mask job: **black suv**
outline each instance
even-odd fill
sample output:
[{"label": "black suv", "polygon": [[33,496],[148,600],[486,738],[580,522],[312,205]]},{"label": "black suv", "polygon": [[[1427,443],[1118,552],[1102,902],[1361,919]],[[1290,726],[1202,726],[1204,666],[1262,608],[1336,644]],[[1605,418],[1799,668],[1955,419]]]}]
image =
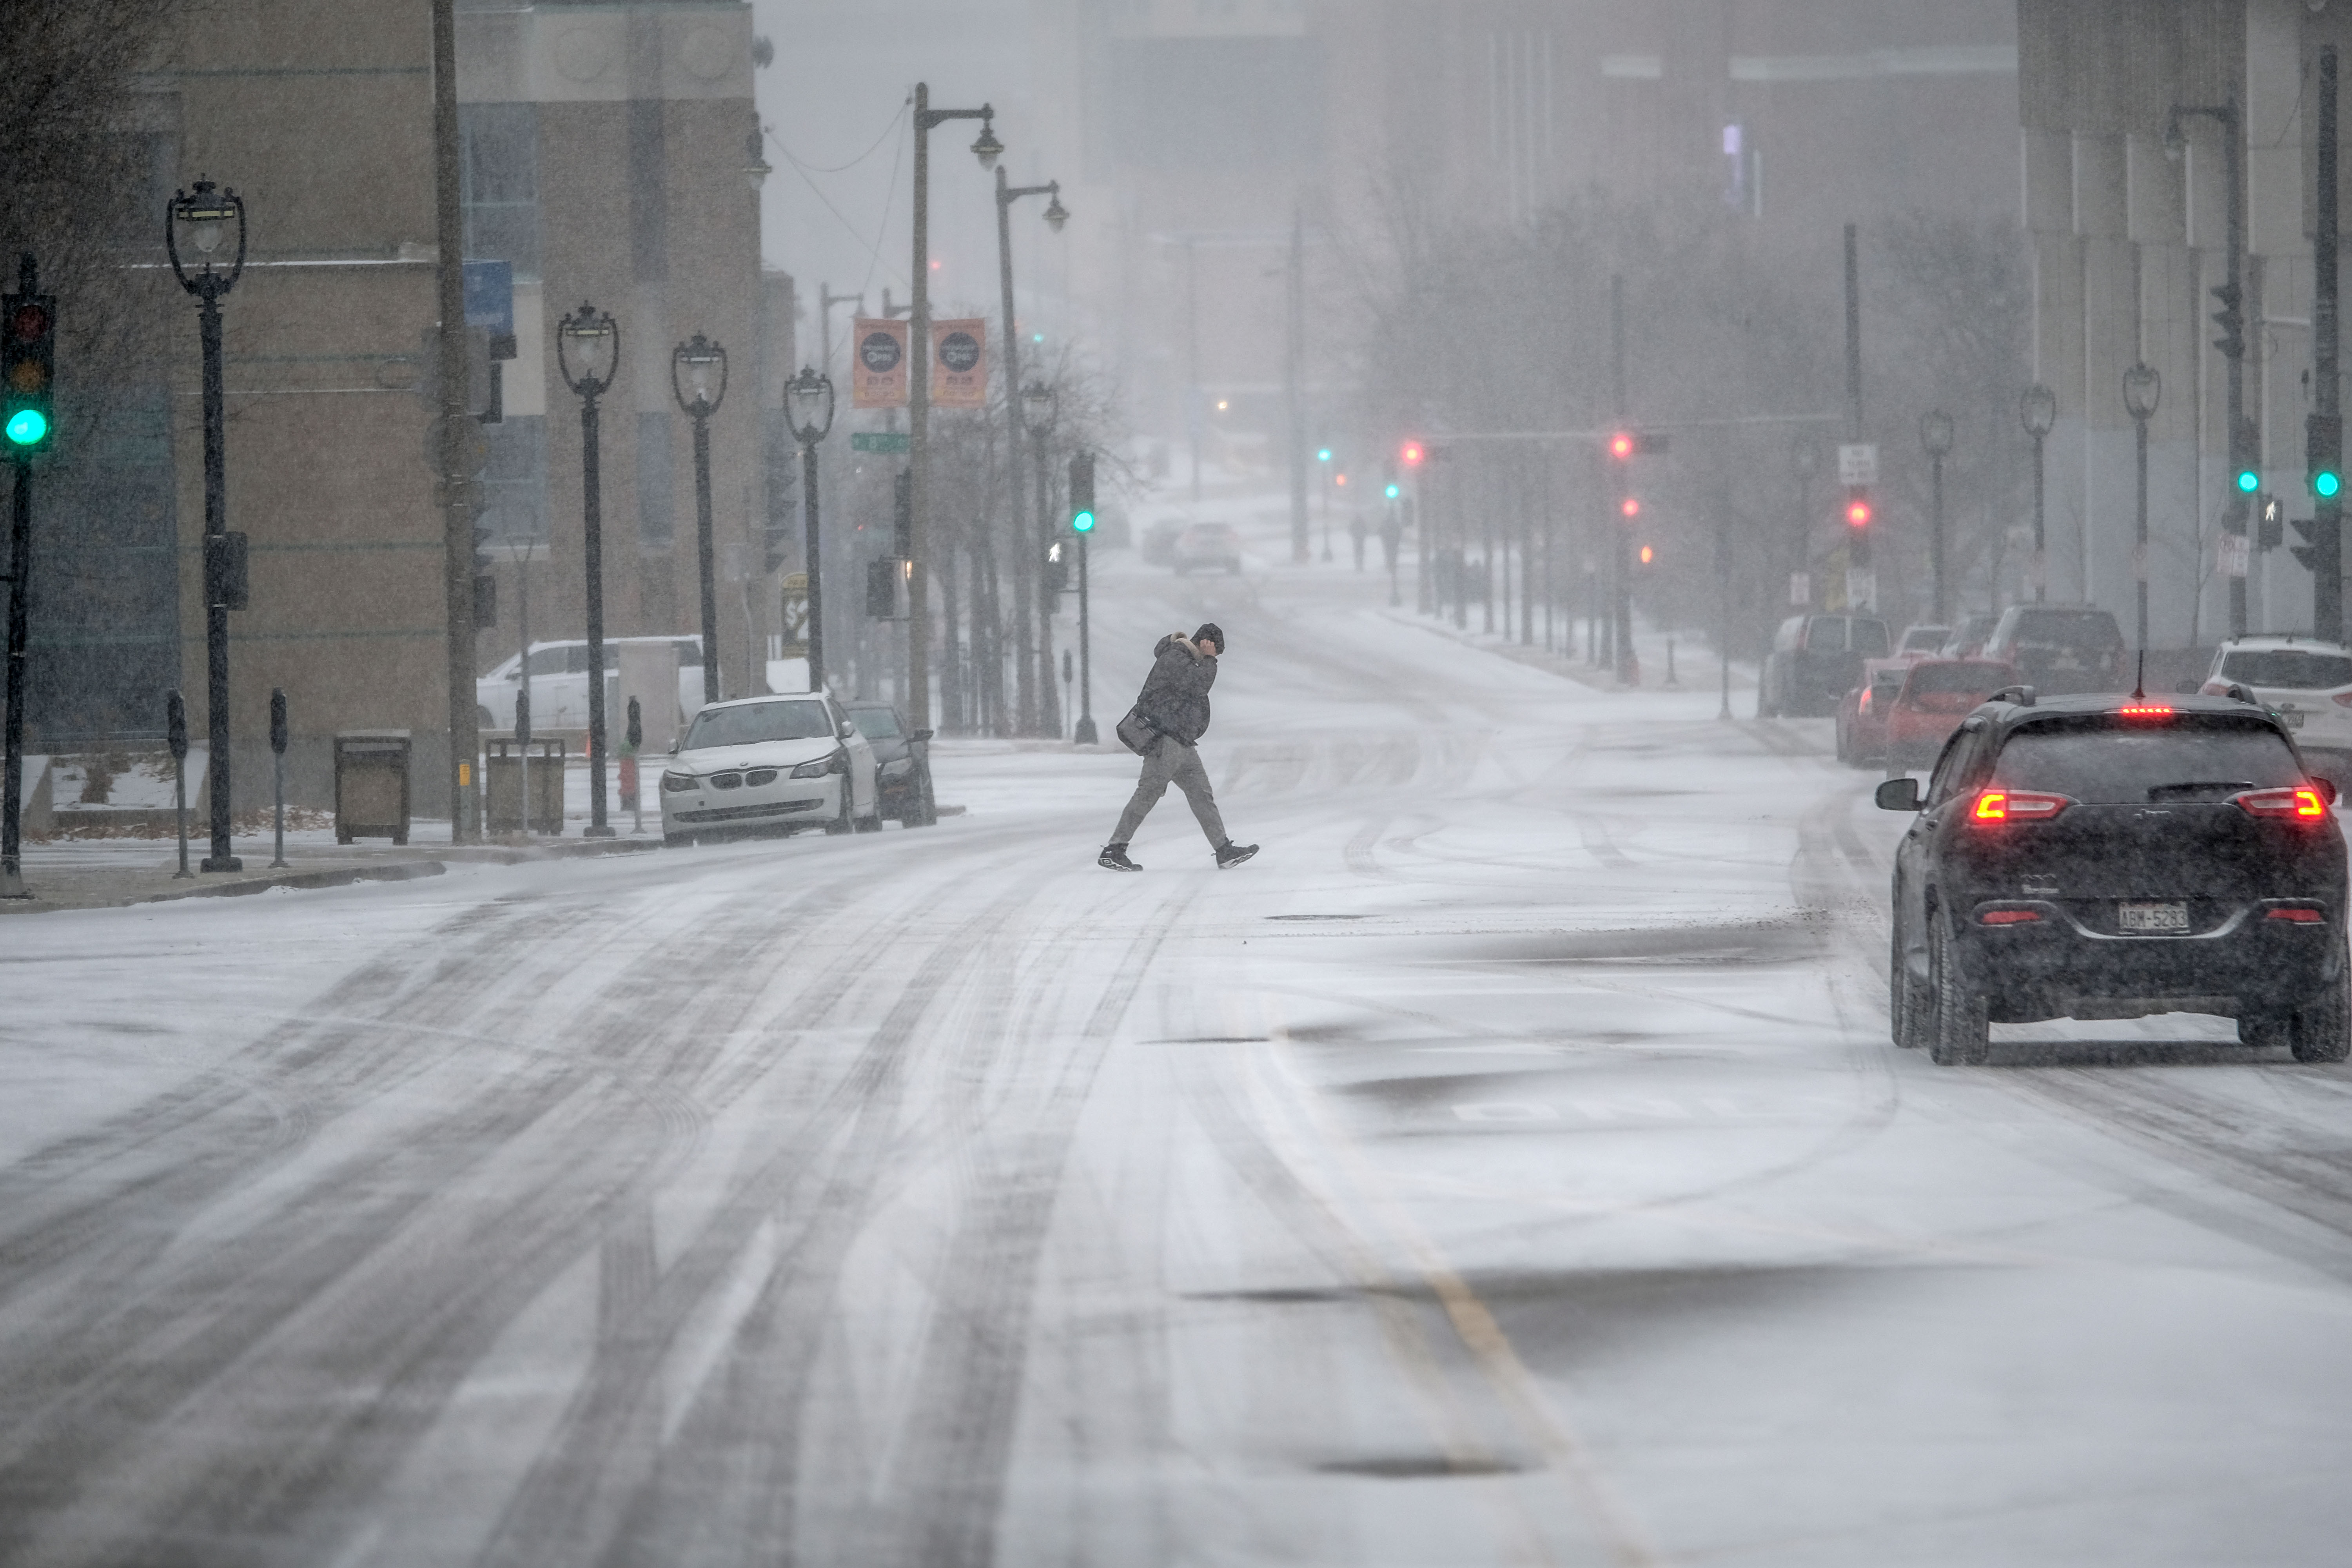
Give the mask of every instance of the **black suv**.
[{"label": "black suv", "polygon": [[2009,664],[2044,696],[2066,693],[2121,693],[2128,688],[2124,639],[2113,615],[2104,609],[2082,605],[2022,605],[2008,608],[1985,640],[1979,657]]},{"label": "black suv", "polygon": [[1866,660],[1887,657],[1891,648],[1887,623],[1874,617],[1842,615],[1795,616],[1781,623],[1766,660],[1759,689],[1760,717],[1822,716],[1835,713],[1844,695],[1858,684]]},{"label": "black suv", "polygon": [[877,767],[877,816],[895,819],[907,827],[937,825],[938,818],[929,761],[929,744],[934,732],[928,729],[907,732],[894,706],[887,703],[853,701],[843,705],[849,719],[872,747]]},{"label": "black suv", "polygon": [[1900,844],[1895,873],[1891,1010],[1895,1044],[1926,1047],[1942,1065],[1982,1062],[1990,1022],[2137,1017],[2173,1010],[2235,1016],[2242,1043],[2288,1046],[2298,1061],[2343,1061],[2352,1039],[2347,1000],[2347,845],[2333,816],[2334,786],[2311,776],[2281,720],[2243,697],[2037,699],[2032,687],[2011,687],[1974,710],[1942,750],[1924,792],[1907,776],[1879,785],[1879,806],[1923,813]]}]

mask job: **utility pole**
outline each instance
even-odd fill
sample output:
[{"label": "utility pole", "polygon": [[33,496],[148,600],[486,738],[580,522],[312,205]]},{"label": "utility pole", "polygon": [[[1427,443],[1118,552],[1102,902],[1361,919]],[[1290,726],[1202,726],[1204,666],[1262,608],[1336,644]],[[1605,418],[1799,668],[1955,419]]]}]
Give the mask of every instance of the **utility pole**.
[{"label": "utility pole", "polygon": [[2319,62],[2314,258],[2315,273],[2313,322],[2315,412],[2307,417],[2307,461],[2315,499],[2313,552],[2315,637],[2337,643],[2344,636],[2341,490],[2342,425],[2339,398],[2337,100],[2337,57],[2334,46],[2322,48]]},{"label": "utility pole", "polygon": [[992,134],[992,108],[985,104],[978,110],[930,110],[928,82],[915,87],[912,237],[912,291],[909,328],[909,428],[910,516],[908,534],[908,721],[915,729],[931,728],[928,626],[928,439],[929,407],[929,331],[928,203],[929,173],[928,133],[937,125],[956,119],[982,119],[983,130],[972,149],[985,169],[992,169],[1002,148]]},{"label": "utility pole", "polygon": [[[1857,226],[1849,222],[1843,228],[1844,308],[1849,442],[1864,443],[1862,383],[1861,323]],[[1849,609],[1875,611],[1877,599],[1870,534],[1873,514],[1865,487],[1852,486],[1847,500]]]},{"label": "utility pole", "polygon": [[441,455],[441,505],[443,510],[449,796],[453,842],[464,843],[479,837],[473,809],[472,771],[481,749],[474,683],[476,626],[473,590],[473,503],[477,489],[464,452],[470,429],[467,346],[464,293],[463,225],[460,194],[454,0],[433,0],[432,21]]},{"label": "utility pole", "polygon": [[1304,322],[1303,215],[1296,205],[1287,267],[1286,391],[1288,432],[1292,558],[1295,563],[1306,563],[1310,555],[1307,473],[1307,456],[1303,398]]},{"label": "utility pole", "polygon": [[[1610,523],[1610,572],[1612,608],[1611,618],[1611,650],[1614,669],[1621,685],[1638,681],[1638,663],[1632,652],[1630,573],[1628,556],[1631,513],[1622,513]],[[1612,414],[1621,428],[1627,419],[1626,354],[1622,274],[1611,275]]]},{"label": "utility pole", "polygon": [[832,360],[831,315],[830,310],[834,306],[843,303],[853,303],[862,310],[863,294],[835,294],[830,291],[829,283],[820,282],[820,310],[821,359],[817,369],[829,377]]}]

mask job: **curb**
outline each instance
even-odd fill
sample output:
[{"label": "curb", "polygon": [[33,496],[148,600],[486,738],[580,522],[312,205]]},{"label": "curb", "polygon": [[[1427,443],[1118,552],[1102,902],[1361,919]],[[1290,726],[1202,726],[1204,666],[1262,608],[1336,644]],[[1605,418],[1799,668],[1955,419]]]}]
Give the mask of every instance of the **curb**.
[{"label": "curb", "polygon": [[261,893],[274,888],[322,889],[371,881],[401,881],[444,875],[448,868],[438,860],[397,862],[247,879],[234,882],[169,890],[128,901],[136,904],[208,897],[232,897]]}]

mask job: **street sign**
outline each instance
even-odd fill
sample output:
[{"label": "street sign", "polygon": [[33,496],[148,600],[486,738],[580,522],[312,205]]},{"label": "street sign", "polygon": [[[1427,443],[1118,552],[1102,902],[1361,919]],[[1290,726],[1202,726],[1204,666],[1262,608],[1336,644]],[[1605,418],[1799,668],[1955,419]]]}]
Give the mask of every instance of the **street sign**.
[{"label": "street sign", "polygon": [[910,435],[905,432],[859,432],[852,434],[852,451],[856,452],[885,453],[907,453],[910,451]]},{"label": "street sign", "polygon": [[1878,451],[1874,443],[1840,444],[1838,450],[1840,483],[1849,486],[1874,486],[1878,481]]},{"label": "street sign", "polygon": [[2248,535],[2224,531],[2217,536],[2217,563],[2222,575],[2227,578],[2243,578],[2247,576],[2250,554]]}]

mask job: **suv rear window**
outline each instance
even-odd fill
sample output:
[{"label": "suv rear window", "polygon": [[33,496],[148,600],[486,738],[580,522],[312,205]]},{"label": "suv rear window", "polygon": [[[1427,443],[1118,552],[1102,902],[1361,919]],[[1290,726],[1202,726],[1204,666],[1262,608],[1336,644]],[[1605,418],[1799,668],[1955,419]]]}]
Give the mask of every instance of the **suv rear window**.
[{"label": "suv rear window", "polygon": [[2063,795],[2086,804],[2138,804],[2164,800],[2220,800],[2243,790],[2295,785],[2305,781],[2286,740],[2265,723],[2225,715],[2181,715],[2168,721],[2127,721],[2102,714],[2032,724],[2011,733],[1997,756],[1992,777],[2001,786]]},{"label": "suv rear window", "polygon": [[2112,616],[2102,610],[2068,611],[2029,608],[2020,613],[2011,639],[2015,645],[2076,648],[2105,649],[2123,647],[2121,632]]},{"label": "suv rear window", "polygon": [[2352,656],[2300,649],[2256,649],[2232,651],[2223,658],[2221,679],[2259,687],[2324,689],[2352,684]]}]

